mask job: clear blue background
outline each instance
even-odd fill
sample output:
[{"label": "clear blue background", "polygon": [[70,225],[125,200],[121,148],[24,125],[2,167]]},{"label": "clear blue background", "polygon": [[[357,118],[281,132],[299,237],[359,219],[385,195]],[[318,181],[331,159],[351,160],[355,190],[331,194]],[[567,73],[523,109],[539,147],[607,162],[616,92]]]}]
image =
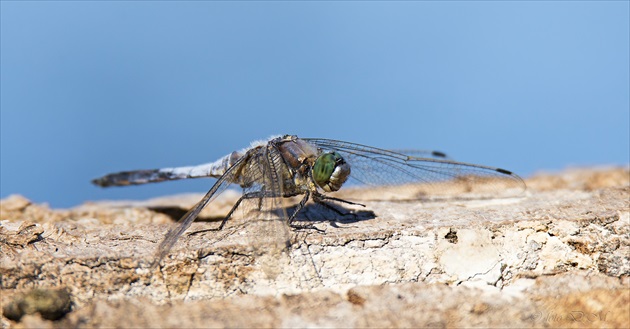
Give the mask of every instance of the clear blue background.
[{"label": "clear blue background", "polygon": [[138,199],[184,192],[206,192],[213,180],[183,181],[125,188],[101,189],[90,185],[90,179],[114,171],[205,163],[270,135],[290,133],[305,137],[335,138],[386,148],[415,148],[444,150],[457,160],[507,168],[527,177],[540,170],[554,171],[573,166],[629,164],[629,1],[591,2],[298,2],[1,2],[1,197],[19,193],[37,202],[47,202],[54,207],[69,207],[88,200],[133,198]]}]

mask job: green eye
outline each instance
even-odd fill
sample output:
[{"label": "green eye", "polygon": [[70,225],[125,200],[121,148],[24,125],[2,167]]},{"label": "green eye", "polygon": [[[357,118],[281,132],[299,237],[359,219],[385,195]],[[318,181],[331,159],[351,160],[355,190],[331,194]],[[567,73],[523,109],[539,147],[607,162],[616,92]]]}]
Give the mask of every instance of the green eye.
[{"label": "green eye", "polygon": [[312,172],[313,178],[318,186],[322,187],[326,185],[329,181],[332,174],[336,166],[337,162],[343,159],[339,153],[335,152],[330,153],[326,153],[321,155],[317,158],[313,167]]}]

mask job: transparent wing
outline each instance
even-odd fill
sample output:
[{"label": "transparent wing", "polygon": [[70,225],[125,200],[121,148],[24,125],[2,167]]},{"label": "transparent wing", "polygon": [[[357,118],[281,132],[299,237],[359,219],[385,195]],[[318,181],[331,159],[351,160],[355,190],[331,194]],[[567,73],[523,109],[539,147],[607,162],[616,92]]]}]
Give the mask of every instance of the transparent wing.
[{"label": "transparent wing", "polygon": [[[225,172],[199,202],[183,216],[173,228],[169,230],[157,249],[154,267],[167,254],[180,237],[191,225],[202,210],[207,206],[232,183],[239,183],[243,188],[243,196],[235,206],[241,209],[249,225],[249,229],[253,231],[250,235],[252,244],[262,261],[264,271],[271,278],[277,276],[280,272],[281,267],[276,264],[279,258],[279,254],[288,247],[289,235],[286,223],[287,217],[285,208],[283,204],[283,180],[286,176],[286,168],[282,159],[276,149],[267,145],[250,150]],[[274,216],[273,212],[278,212]]]},{"label": "transparent wing", "polygon": [[213,186],[198,203],[189,210],[178,222],[173,228],[168,231],[164,239],[158,247],[155,260],[154,265],[158,264],[163,257],[167,254],[180,237],[191,225],[203,209],[226,189],[230,184],[235,182],[238,180],[240,172],[239,170],[247,159],[247,157],[245,156],[240,159],[223,174],[216,182]]},{"label": "transparent wing", "polygon": [[280,154],[274,147],[272,143],[255,149],[248,155],[248,159],[243,165],[240,171],[239,182],[243,188],[243,194],[251,205],[242,207],[245,211],[256,210],[259,212],[266,212],[279,211],[278,217],[286,219],[286,211],[282,212],[282,199],[284,188],[283,182],[286,175],[286,168]]},{"label": "transparent wing", "polygon": [[463,163],[437,157],[430,158],[411,156],[394,151],[381,149],[354,143],[327,139],[309,139],[304,139],[324,150],[333,150],[341,154],[351,167],[351,177],[356,183],[377,186],[386,186],[412,184],[420,184],[425,187],[418,193],[427,194],[438,194],[456,192],[478,192],[474,190],[483,187],[484,193],[488,192],[494,194],[508,190],[519,193],[525,189],[525,184],[521,178],[508,170],[473,164]]},{"label": "transparent wing", "polygon": [[415,157],[427,158],[446,159],[451,159],[446,153],[440,151],[434,150],[428,150],[406,149],[389,149],[388,151]]},{"label": "transparent wing", "polygon": [[252,232],[246,236],[251,238],[250,244],[254,249],[257,258],[264,272],[268,278],[276,278],[281,272],[282,266],[278,263],[283,259],[282,254],[289,245],[289,232],[287,222],[287,215],[284,195],[285,183],[288,173],[286,166],[274,143],[270,142],[265,146],[258,148],[244,165],[241,174],[243,182],[243,195],[248,197],[243,203],[243,213],[247,220],[247,229]]}]

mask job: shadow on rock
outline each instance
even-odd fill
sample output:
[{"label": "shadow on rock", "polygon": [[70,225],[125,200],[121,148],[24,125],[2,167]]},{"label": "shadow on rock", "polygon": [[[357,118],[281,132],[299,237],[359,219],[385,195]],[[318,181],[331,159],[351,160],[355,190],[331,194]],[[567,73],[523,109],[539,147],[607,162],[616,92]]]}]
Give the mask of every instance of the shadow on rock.
[{"label": "shadow on rock", "polygon": [[[298,213],[295,219],[295,222],[329,222],[331,226],[338,227],[337,224],[349,224],[366,221],[376,218],[375,214],[372,210],[356,209],[351,210],[338,205],[330,205],[331,209],[320,204],[314,203],[309,203]],[[287,208],[287,213],[291,214],[296,210],[296,206]]]},{"label": "shadow on rock", "polygon": [[[190,209],[183,208],[175,206],[152,206],[147,208],[155,212],[163,214],[169,217],[175,222],[179,221]],[[225,217],[219,216],[204,216],[198,215],[194,222],[221,222]]]}]

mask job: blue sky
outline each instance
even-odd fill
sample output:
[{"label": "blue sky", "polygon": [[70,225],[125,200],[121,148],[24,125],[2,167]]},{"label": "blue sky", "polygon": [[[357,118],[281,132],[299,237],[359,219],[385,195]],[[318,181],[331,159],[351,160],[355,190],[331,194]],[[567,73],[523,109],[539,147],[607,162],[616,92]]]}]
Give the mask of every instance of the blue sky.
[{"label": "blue sky", "polygon": [[105,190],[90,185],[89,180],[109,172],[205,163],[270,135],[291,133],[304,137],[334,138],[386,148],[440,149],[458,160],[506,168],[527,177],[538,171],[557,171],[571,166],[628,165],[630,145],[629,1],[394,2],[73,2],[1,2],[1,181],[1,198],[17,193],[55,207],[68,207],[93,199],[139,199],[185,192],[204,192],[212,186],[213,180],[184,181]]}]

